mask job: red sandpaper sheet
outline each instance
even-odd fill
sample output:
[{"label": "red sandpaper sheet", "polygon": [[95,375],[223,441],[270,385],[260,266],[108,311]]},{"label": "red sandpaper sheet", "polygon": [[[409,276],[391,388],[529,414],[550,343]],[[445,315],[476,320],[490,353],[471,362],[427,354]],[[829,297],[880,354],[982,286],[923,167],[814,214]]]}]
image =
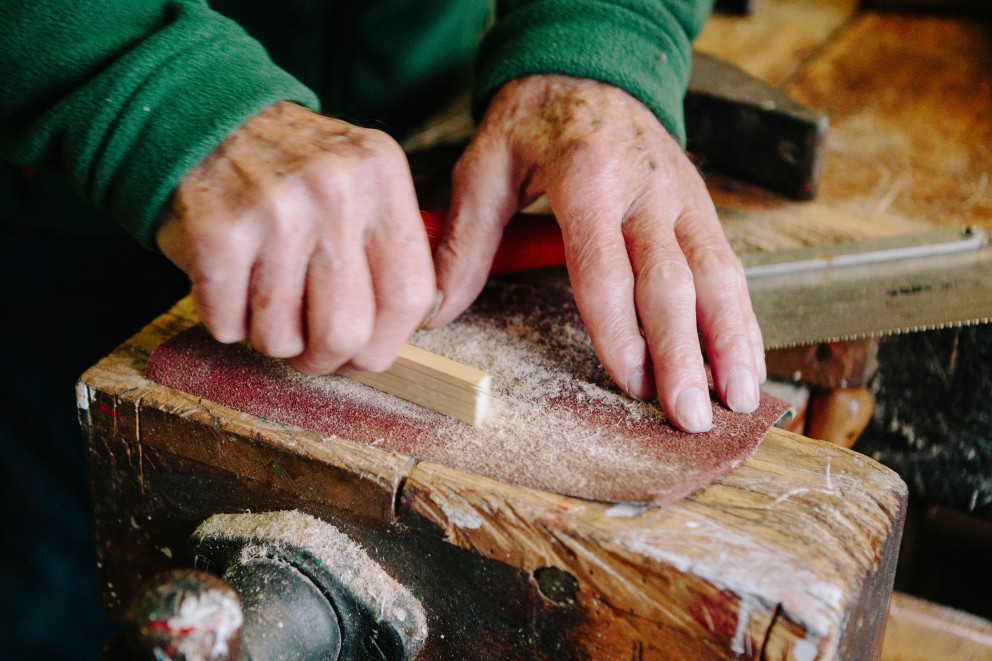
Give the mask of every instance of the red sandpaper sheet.
[{"label": "red sandpaper sheet", "polygon": [[200,325],[169,339],[153,352],[148,367],[148,377],[162,384],[269,419],[407,455],[514,484],[600,501],[670,504],[717,479],[750,456],[767,431],[788,406],[766,395],[754,415],[736,414],[716,404],[712,431],[702,434],[688,434],[671,427],[656,404],[633,401],[612,384],[599,363],[577,311],[565,273],[558,269],[493,279],[474,306],[460,318],[441,330],[417,332],[410,343],[488,372],[493,379],[493,402],[483,427],[475,428],[338,376],[311,377],[298,374],[280,361],[268,359],[243,344],[223,345],[212,340]]}]

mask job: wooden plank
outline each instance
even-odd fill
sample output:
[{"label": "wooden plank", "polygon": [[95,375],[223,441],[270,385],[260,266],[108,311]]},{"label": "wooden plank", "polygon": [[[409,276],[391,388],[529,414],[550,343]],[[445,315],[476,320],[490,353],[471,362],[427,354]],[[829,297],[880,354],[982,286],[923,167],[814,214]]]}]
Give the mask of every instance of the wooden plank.
[{"label": "wooden plank", "polygon": [[892,596],[881,661],[929,661],[935,659],[953,659],[957,661],[986,661],[992,658],[992,622],[937,604],[896,592]]},{"label": "wooden plank", "polygon": [[[111,612],[120,616],[137,582],[155,571],[191,562],[188,536],[201,521],[213,513],[297,508],[329,521],[354,538],[425,604],[431,632],[423,653],[424,659],[691,658],[872,658],[877,652],[892,578],[905,505],[905,485],[890,471],[858,454],[773,429],[752,459],[724,478],[670,508],[617,507],[513,486],[254,417],[158,385],[143,377],[148,353],[163,337],[195,322],[186,304],[172,311],[86,373],[79,388],[80,419],[86,432],[104,600]],[[549,587],[547,575],[559,578],[559,588]]]},{"label": "wooden plank", "polygon": [[402,348],[396,362],[385,371],[380,373],[367,372],[348,375],[354,380],[413,403],[438,412],[476,427],[480,426],[488,408],[490,395],[490,378],[485,372],[405,343]]}]

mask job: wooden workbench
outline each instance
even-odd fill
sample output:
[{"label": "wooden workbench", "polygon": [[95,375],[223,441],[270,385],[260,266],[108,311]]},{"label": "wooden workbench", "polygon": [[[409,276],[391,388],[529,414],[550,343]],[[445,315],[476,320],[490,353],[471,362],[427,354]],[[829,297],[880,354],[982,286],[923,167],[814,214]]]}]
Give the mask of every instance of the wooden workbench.
[{"label": "wooden workbench", "polygon": [[[512,486],[256,417],[158,385],[143,376],[148,355],[160,342],[195,322],[187,299],[87,372],[77,389],[80,420],[86,436],[103,598],[111,614],[120,617],[140,581],[165,568],[192,565],[190,533],[212,513],[299,509],[333,524],[353,538],[425,604],[430,634],[422,659],[690,658],[870,659],[878,654],[904,514],[906,487],[892,472],[853,452],[773,429],[752,459],[707,489],[668,509],[629,510]],[[565,596],[544,594],[535,574],[549,566],[574,577],[576,590]]]}]

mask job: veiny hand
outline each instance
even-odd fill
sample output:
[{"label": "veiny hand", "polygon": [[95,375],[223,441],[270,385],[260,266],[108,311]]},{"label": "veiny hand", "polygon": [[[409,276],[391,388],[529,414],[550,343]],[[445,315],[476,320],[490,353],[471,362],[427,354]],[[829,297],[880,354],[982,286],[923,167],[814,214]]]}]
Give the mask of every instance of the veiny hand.
[{"label": "veiny hand", "polygon": [[401,345],[428,314],[436,295],[433,265],[407,162],[399,146],[383,132],[365,129],[319,115],[291,103],[279,103],[249,120],[185,177],[177,191],[171,211],[158,231],[157,242],[163,253],[189,275],[198,315],[211,334],[222,343],[248,339],[255,348],[273,357],[290,358],[291,366],[305,373],[322,374],[338,370],[383,370],[393,362]]},{"label": "veiny hand", "polygon": [[474,139],[455,168],[450,222],[435,255],[438,283],[445,300],[429,325],[444,324],[462,311],[480,292],[505,223],[515,213],[545,193],[562,230],[568,268],[578,306],[602,363],[615,382],[634,397],[645,399],[656,394],[673,424],[687,431],[707,431],[712,425],[712,413],[697,329],[705,341],[718,395],[733,411],[752,412],[759,402],[758,384],[765,376],[762,342],[740,265],[728,244],[707,191],[695,168],[649,109],[618,88],[593,81],[557,76],[533,76],[510,81],[494,96]]}]

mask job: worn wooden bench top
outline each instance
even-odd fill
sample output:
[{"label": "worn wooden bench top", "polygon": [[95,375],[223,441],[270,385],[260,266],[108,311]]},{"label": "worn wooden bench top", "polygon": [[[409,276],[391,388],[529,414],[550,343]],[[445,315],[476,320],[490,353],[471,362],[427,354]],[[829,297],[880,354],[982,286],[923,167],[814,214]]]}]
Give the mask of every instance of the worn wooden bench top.
[{"label": "worn wooden bench top", "polygon": [[[189,535],[201,521],[214,513],[298,508],[332,523],[357,540],[426,606],[431,634],[422,658],[745,658],[870,658],[877,652],[891,588],[905,504],[905,486],[891,471],[860,455],[773,428],[753,458],[716,483],[668,509],[637,510],[515,487],[335,438],[281,425],[160,386],[143,376],[148,355],[161,341],[196,322],[187,299],[88,371],[78,389],[80,419],[86,434],[105,604],[119,616],[138,581],[160,569],[191,563]],[[549,598],[536,577],[549,566],[574,578],[574,593]]]}]

